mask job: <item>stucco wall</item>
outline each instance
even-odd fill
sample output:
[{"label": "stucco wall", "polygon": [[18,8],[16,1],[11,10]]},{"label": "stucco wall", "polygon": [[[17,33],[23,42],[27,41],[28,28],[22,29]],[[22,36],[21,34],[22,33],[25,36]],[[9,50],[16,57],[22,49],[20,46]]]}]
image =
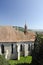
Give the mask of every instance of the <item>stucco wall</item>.
[{"label": "stucco wall", "polygon": [[4,43],[4,47],[5,53],[6,55],[6,50],[8,50],[8,57],[7,58],[9,59],[11,55],[11,43]]},{"label": "stucco wall", "polygon": [[13,54],[11,54],[11,59],[17,59],[17,47],[15,43],[13,43]]},{"label": "stucco wall", "polygon": [[34,50],[34,42],[28,42],[28,55],[31,55],[32,53],[33,48]]},{"label": "stucco wall", "polygon": [[[23,48],[22,46],[24,56],[30,55],[31,54],[31,50],[34,49],[34,43],[32,42],[23,42],[19,43],[0,43],[0,54],[2,54],[1,51],[1,44],[5,45],[4,46],[4,51],[6,52],[7,49],[8,51],[8,59],[16,59],[18,55],[17,51],[17,47],[16,44],[17,44],[21,45],[22,43]],[[11,53],[12,49],[11,48],[11,44],[13,44],[13,54]],[[30,50],[28,50],[28,44],[30,44]],[[4,54],[5,54],[5,53],[4,52]]]},{"label": "stucco wall", "polygon": [[[16,59],[17,57],[16,46],[16,44],[15,43],[0,43],[0,53],[2,56],[1,49],[1,45],[3,44],[4,46],[4,56],[6,54],[6,50],[8,50],[8,59]],[[11,44],[13,44],[13,54],[11,53],[12,49],[11,48]]]},{"label": "stucco wall", "polygon": [[6,43],[0,43],[0,54],[2,55],[1,49],[1,45],[3,44],[4,46],[4,55],[6,55],[6,50],[8,50],[8,60],[10,58],[11,52],[11,43]]}]

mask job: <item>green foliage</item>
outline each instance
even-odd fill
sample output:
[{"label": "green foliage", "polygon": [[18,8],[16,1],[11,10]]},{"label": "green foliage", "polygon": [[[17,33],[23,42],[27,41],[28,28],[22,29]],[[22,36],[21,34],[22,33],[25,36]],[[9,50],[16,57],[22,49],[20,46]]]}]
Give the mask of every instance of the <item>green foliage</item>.
[{"label": "green foliage", "polygon": [[15,30],[19,29],[17,30],[24,32],[24,28],[23,27],[13,26],[13,28],[17,29]]},{"label": "green foliage", "polygon": [[8,63],[4,56],[2,55],[0,55],[0,65],[8,65]]},{"label": "green foliage", "polygon": [[9,64],[12,65],[20,64],[24,63],[22,64],[26,63],[30,64],[32,60],[32,56],[29,56],[25,57],[21,57],[19,61],[17,60],[9,60]]},{"label": "green foliage", "polygon": [[[17,30],[24,32],[24,28],[22,27],[17,26],[13,26],[13,28],[17,29],[15,30],[19,29]],[[33,31],[31,30],[29,29],[29,31]]]},{"label": "green foliage", "polygon": [[36,65],[43,65],[43,35],[41,34],[37,34],[35,42],[34,49],[32,55],[32,63]]}]

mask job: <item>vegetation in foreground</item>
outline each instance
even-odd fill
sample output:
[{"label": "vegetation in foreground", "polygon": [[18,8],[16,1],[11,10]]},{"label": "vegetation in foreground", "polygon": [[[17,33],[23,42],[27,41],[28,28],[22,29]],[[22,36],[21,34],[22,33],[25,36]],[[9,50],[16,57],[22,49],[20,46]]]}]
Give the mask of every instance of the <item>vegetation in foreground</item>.
[{"label": "vegetation in foreground", "polygon": [[4,55],[0,55],[0,65],[9,65],[7,60],[5,59]]},{"label": "vegetation in foreground", "polygon": [[37,34],[36,39],[34,45],[34,49],[32,55],[32,65],[43,65],[43,34]]},{"label": "vegetation in foreground", "polygon": [[26,57],[21,57],[20,60],[9,60],[9,64],[12,65],[18,65],[21,64],[19,65],[26,64],[30,64],[32,60],[32,56],[28,56]]}]

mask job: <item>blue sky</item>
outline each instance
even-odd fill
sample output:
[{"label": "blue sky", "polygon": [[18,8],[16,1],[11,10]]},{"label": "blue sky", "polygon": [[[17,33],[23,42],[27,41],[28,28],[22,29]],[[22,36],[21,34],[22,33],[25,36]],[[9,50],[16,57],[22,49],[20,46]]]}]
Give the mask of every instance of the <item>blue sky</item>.
[{"label": "blue sky", "polygon": [[43,29],[43,0],[0,0],[0,25],[11,25],[23,27],[25,23],[25,19],[26,21],[26,23],[29,29]]}]

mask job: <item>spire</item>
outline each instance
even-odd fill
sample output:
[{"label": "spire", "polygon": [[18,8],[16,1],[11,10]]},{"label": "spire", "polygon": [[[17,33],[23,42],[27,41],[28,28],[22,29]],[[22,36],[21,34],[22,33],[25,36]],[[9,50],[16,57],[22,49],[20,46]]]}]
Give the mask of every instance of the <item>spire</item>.
[{"label": "spire", "polygon": [[25,21],[24,30],[24,34],[28,33],[27,32],[27,29],[26,20]]}]

